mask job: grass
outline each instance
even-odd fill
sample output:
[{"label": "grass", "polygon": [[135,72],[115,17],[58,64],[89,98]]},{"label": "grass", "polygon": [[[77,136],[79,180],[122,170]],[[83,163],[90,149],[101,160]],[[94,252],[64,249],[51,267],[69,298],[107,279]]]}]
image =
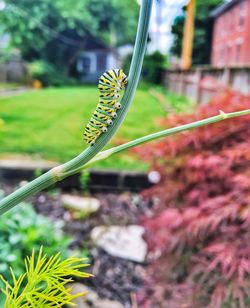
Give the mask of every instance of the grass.
[{"label": "grass", "polygon": [[[95,86],[85,86],[83,87],[61,88],[51,88],[38,91],[31,91],[18,96],[5,98],[0,98],[0,119],[2,119],[4,124],[0,134],[0,154],[26,154],[44,159],[54,160],[60,162],[64,162],[72,158],[84,149],[86,146],[82,139],[82,132],[92,113],[98,100],[98,93]],[[138,90],[134,101],[127,118],[117,134],[111,141],[111,145],[116,145],[159,130],[160,128],[157,119],[166,115],[164,109],[157,98],[144,86]],[[104,161],[94,167],[99,168],[138,170],[145,170],[147,166],[130,153],[123,153]]]},{"label": "grass", "polygon": [[22,86],[22,85],[15,83],[0,83],[0,90],[9,90],[14,89],[18,87]]}]

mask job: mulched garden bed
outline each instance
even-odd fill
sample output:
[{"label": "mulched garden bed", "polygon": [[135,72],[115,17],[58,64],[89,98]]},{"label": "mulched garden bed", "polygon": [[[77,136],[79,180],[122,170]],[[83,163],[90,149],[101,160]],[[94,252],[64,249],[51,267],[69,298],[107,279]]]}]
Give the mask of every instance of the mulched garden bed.
[{"label": "mulched garden bed", "polygon": [[[77,249],[88,248],[90,253],[89,257],[91,265],[90,272],[96,276],[83,282],[90,287],[102,297],[118,301],[126,307],[131,307],[131,300],[137,291],[143,284],[147,264],[141,264],[120,258],[114,257],[110,255],[100,248],[93,247],[90,238],[90,233],[93,228],[97,226],[104,225],[108,226],[115,225],[124,226],[139,223],[142,216],[152,216],[152,204],[144,202],[137,194],[124,193],[118,194],[106,193],[108,194],[96,194],[90,197],[98,198],[101,203],[100,209],[95,213],[84,219],[74,219],[69,211],[61,205],[60,195],[61,191],[52,191],[38,193],[27,201],[31,202],[38,213],[49,217],[53,220],[59,219],[64,221],[64,231],[71,236],[72,240],[70,247],[73,250]],[[10,193],[14,188],[5,184],[4,189],[6,193]]]},{"label": "mulched garden bed", "polygon": [[151,211],[151,205],[143,202],[138,195],[132,195],[128,193],[118,194],[97,194],[91,197],[97,198],[102,202],[98,212],[85,219],[73,220],[68,211],[61,206],[60,195],[52,197],[50,193],[44,192],[33,197],[31,201],[34,205],[38,213],[48,216],[54,219],[63,219],[65,223],[64,230],[68,234],[73,238],[71,245],[71,249],[90,248],[90,261],[91,265],[90,272],[96,276],[92,279],[84,280],[84,283],[92,288],[98,293],[100,297],[104,297],[119,301],[126,307],[130,307],[131,297],[143,283],[144,269],[146,264],[142,265],[128,260],[111,256],[101,249],[91,247],[90,233],[93,228],[100,225],[104,225],[108,226],[113,225],[126,225],[137,224],[141,216],[148,215]]}]

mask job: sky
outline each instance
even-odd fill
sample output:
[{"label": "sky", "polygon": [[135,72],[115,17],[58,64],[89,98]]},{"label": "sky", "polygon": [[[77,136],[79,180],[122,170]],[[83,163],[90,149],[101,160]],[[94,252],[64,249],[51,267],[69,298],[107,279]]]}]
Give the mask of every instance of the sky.
[{"label": "sky", "polygon": [[156,50],[160,50],[163,54],[167,54],[172,43],[171,26],[176,16],[181,15],[182,13],[182,7],[187,4],[188,0],[160,0],[158,1],[153,1],[153,6],[151,23],[150,28],[150,36],[152,41],[149,46],[148,49],[149,52],[152,52]]}]

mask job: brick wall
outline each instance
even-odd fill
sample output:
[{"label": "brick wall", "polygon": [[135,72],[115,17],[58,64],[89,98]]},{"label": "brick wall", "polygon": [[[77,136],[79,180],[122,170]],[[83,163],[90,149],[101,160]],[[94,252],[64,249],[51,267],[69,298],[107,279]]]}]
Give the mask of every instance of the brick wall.
[{"label": "brick wall", "polygon": [[212,49],[211,61],[214,66],[233,65],[249,65],[250,63],[250,0],[241,0],[221,14],[215,18],[214,23]]}]

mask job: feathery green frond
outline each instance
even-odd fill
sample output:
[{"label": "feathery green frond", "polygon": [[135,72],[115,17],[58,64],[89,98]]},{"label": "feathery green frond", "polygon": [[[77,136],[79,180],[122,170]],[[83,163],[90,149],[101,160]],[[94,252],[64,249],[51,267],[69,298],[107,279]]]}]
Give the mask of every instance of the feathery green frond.
[{"label": "feathery green frond", "polygon": [[66,304],[70,304],[74,298],[84,295],[86,293],[79,293],[74,295],[70,294],[71,288],[66,287],[68,283],[73,281],[73,277],[86,278],[93,275],[81,271],[82,269],[89,265],[85,263],[86,259],[78,258],[73,256],[61,261],[60,253],[59,253],[49,258],[44,254],[42,253],[42,247],[36,259],[34,249],[31,256],[26,258],[25,262],[26,272],[18,277],[16,277],[12,269],[10,269],[13,279],[13,285],[10,285],[1,275],[1,279],[5,285],[5,289],[2,290],[5,295],[6,299],[4,306],[4,308],[21,308],[42,307],[46,308],[53,307],[61,307]]}]

